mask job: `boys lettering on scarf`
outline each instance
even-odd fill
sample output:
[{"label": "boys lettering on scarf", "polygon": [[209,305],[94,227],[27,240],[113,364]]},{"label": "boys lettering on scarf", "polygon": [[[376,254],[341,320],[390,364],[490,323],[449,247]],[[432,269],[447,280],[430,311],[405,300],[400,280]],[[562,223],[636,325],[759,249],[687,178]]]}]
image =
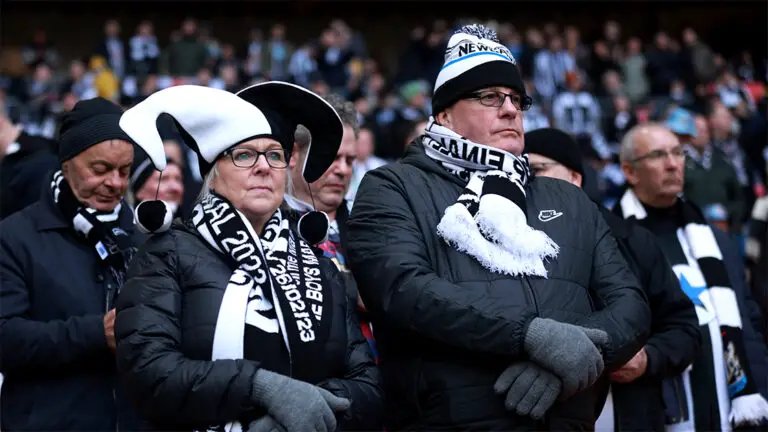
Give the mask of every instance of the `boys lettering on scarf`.
[{"label": "boys lettering on scarf", "polygon": [[[735,426],[756,425],[768,419],[768,402],[758,393],[747,357],[743,337],[741,315],[734,290],[731,285],[719,246],[711,229],[699,212],[680,198],[676,203],[682,215],[677,231],[677,238],[687,261],[685,265],[672,263],[683,289],[695,304],[700,325],[707,326],[712,342],[717,392],[720,397],[726,396],[730,403],[728,414],[728,422]],[[620,200],[616,210],[623,218],[633,218],[641,221],[647,217],[647,211],[632,190],[628,189]],[[689,382],[690,371],[685,371],[684,378]],[[686,397],[695,399],[687,388]],[[715,352],[719,346],[720,353]]]},{"label": "boys lettering on scarf", "polygon": [[472,256],[489,270],[514,276],[531,275],[546,277],[547,273],[543,260],[556,258],[560,247],[545,233],[527,225],[525,187],[531,176],[527,156],[517,156],[501,150],[469,141],[449,129],[437,124],[434,118],[430,118],[422,140],[427,155],[453,174],[468,183],[455,204],[447,208],[437,228],[438,234],[458,250]]},{"label": "boys lettering on scarf", "polygon": [[[201,236],[215,249],[229,258],[234,270],[225,291],[219,312],[213,340],[212,359],[242,359],[246,350],[265,352],[251,345],[265,343],[280,336],[284,345],[278,352],[286,354],[287,358],[262,358],[262,366],[287,374],[322,380],[327,371],[322,362],[324,349],[328,336],[332,300],[330,291],[324,290],[320,278],[319,262],[310,247],[295,236],[279,209],[267,223],[261,237],[256,234],[245,216],[223,197],[213,192],[193,208],[192,221]],[[242,431],[241,425],[233,423],[224,428],[229,431]],[[247,326],[256,327],[262,332],[271,333],[273,337],[249,331]],[[294,361],[294,359],[314,359],[311,363]]]}]

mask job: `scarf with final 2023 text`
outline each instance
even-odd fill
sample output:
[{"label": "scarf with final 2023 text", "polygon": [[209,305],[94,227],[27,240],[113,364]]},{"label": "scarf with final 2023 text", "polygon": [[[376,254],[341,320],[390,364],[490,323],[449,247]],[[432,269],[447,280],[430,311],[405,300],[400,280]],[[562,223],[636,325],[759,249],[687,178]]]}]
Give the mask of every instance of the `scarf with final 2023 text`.
[{"label": "scarf with final 2023 text", "polygon": [[[309,381],[325,378],[322,362],[325,357],[325,347],[329,334],[333,301],[331,291],[324,286],[319,260],[307,243],[300,239],[290,227],[289,222],[278,209],[265,225],[262,236],[257,235],[247,218],[225,198],[213,192],[202,199],[193,210],[192,221],[198,232],[213,248],[221,253],[231,262],[234,269],[224,293],[218,316],[213,340],[212,359],[242,359],[245,351],[245,326],[255,324],[267,332],[280,333],[288,353],[292,377]],[[269,304],[275,316],[273,326],[249,322],[248,317],[254,315],[264,318],[264,304]],[[242,426],[236,422],[222,427],[227,431],[243,431]],[[259,356],[279,355],[268,350],[260,350]],[[252,313],[251,309],[258,309],[259,314]]]}]

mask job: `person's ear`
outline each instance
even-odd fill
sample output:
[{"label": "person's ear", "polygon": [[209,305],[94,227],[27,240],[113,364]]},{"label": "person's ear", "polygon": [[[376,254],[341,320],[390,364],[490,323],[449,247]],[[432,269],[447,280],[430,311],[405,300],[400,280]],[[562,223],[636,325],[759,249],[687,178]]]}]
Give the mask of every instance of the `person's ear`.
[{"label": "person's ear", "polygon": [[452,122],[451,121],[452,116],[451,115],[450,108],[444,110],[437,114],[437,116],[435,117],[437,124],[450,128]]},{"label": "person's ear", "polygon": [[64,161],[61,165],[61,168],[62,174],[65,179],[68,179],[69,175],[68,175],[70,170],[71,160],[66,160],[68,161]]},{"label": "person's ear", "polygon": [[622,173],[623,172],[628,183],[633,186],[638,183],[638,179],[635,170],[634,166],[629,163],[625,162],[621,164]]},{"label": "person's ear", "polygon": [[582,188],[583,184],[583,175],[577,172],[573,171],[571,173],[571,183],[572,183],[577,186],[577,187]]}]

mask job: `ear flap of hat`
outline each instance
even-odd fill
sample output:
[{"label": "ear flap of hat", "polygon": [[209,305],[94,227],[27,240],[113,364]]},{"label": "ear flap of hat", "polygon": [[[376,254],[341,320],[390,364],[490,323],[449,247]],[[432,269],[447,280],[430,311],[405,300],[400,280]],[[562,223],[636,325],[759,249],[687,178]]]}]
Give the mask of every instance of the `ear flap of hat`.
[{"label": "ear flap of hat", "polygon": [[298,124],[305,126],[310,131],[311,140],[304,163],[303,176],[307,182],[313,182],[320,178],[334,162],[341,143],[343,132],[343,124],[338,114],[328,102],[318,95],[297,85],[278,81],[270,81],[253,85],[238,92],[238,96],[256,106],[265,110],[266,115],[279,115],[284,123],[291,126],[290,134],[291,140]]}]

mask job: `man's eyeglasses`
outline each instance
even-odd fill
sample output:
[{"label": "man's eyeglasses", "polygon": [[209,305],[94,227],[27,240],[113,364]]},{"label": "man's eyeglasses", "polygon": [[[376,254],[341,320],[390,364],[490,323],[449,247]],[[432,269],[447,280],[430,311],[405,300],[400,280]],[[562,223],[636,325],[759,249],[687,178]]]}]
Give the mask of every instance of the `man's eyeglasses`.
[{"label": "man's eyeglasses", "polygon": [[678,146],[669,151],[663,150],[661,149],[652,151],[642,156],[636,158],[630,161],[631,163],[635,163],[639,162],[643,160],[648,160],[652,162],[664,160],[671,156],[675,159],[679,160],[684,158],[685,154],[681,146]]},{"label": "man's eyeglasses", "polygon": [[506,98],[510,98],[513,105],[520,111],[527,111],[532,105],[532,98],[528,96],[522,96],[515,94],[510,94],[493,90],[486,90],[473,93],[466,99],[478,100],[483,106],[499,108],[504,104]]},{"label": "man's eyeglasses", "polygon": [[263,152],[246,148],[234,148],[224,152],[224,155],[230,156],[235,166],[242,168],[249,168],[254,166],[257,162],[260,156],[263,154],[267,162],[270,167],[278,169],[285,169],[288,165],[289,153],[283,149],[270,149]]}]

